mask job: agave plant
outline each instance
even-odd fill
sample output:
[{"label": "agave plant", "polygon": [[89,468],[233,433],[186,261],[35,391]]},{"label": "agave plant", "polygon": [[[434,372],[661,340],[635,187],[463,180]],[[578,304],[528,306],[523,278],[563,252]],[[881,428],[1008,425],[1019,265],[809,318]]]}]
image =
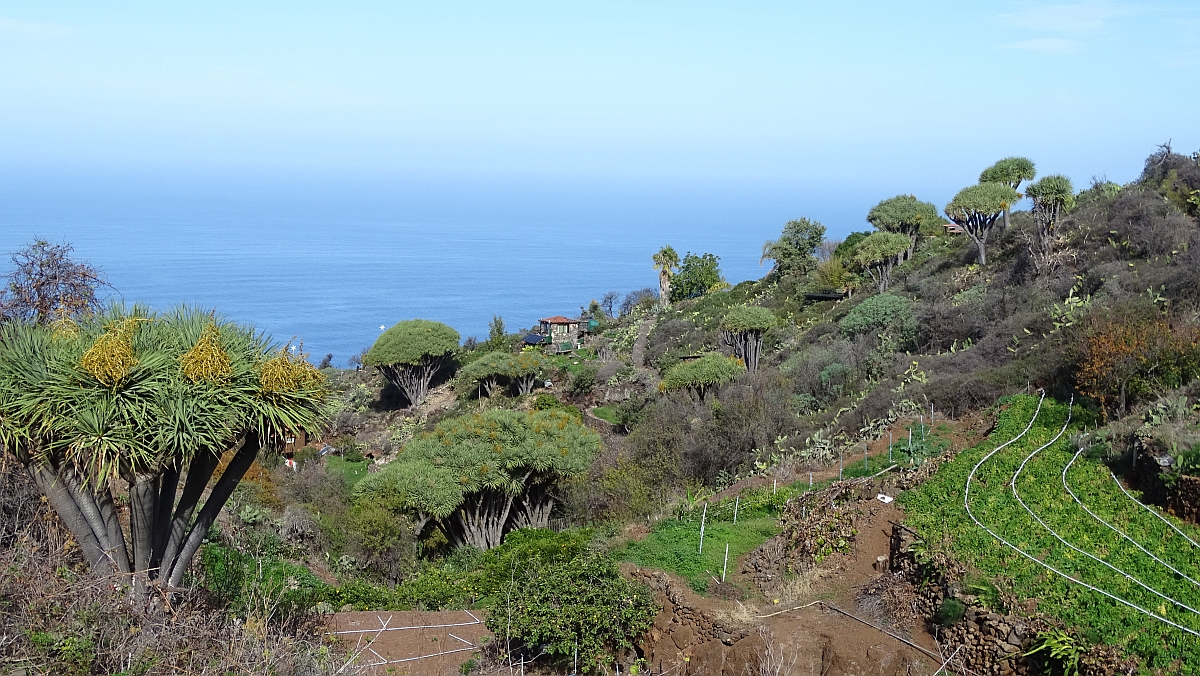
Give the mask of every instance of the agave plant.
[{"label": "agave plant", "polygon": [[[240,480],[260,453],[277,450],[288,432],[318,434],[326,414],[326,385],[320,373],[303,359],[278,348],[266,336],[203,311],[185,308],[160,316],[143,307],[114,306],[98,316],[50,325],[15,322],[0,325],[0,446],[24,465],[76,540],[93,569],[105,573],[131,575],[135,590],[178,587],[203,539]],[[128,528],[117,515],[115,496],[124,495],[129,505]]]}]

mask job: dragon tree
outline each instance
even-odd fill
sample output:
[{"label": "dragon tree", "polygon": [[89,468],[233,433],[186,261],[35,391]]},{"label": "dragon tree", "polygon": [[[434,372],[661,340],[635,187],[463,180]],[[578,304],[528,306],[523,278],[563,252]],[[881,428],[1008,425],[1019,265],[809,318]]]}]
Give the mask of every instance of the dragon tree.
[{"label": "dragon tree", "polygon": [[523,527],[548,527],[561,480],[582,475],[601,446],[600,436],[563,410],[524,413],[505,409],[495,409],[479,414],[458,417],[439,423],[433,432],[426,433],[405,444],[396,459],[379,472],[369,474],[355,486],[353,497],[414,515],[417,535],[436,527],[453,545],[469,545],[485,550],[499,545],[505,533]]},{"label": "dragon tree", "polygon": [[427,320],[416,319],[400,322],[383,333],[363,358],[364,364],[376,367],[386,379],[403,392],[413,407],[421,405],[427,397],[430,383],[438,372],[450,366],[459,345],[460,336],[454,329],[441,323]]},{"label": "dragon tree", "polygon": [[[209,530],[240,480],[260,454],[280,449],[286,435],[302,430],[318,435],[325,417],[327,388],[323,376],[301,356],[290,355],[254,329],[186,308],[161,316],[141,307],[113,307],[100,315],[45,324],[13,320],[0,326],[0,441],[4,452],[22,464],[75,539],[92,568],[103,574],[128,575],[135,591],[144,593],[153,586],[169,591],[178,587]],[[117,502],[128,504],[127,526],[118,516]]]}]

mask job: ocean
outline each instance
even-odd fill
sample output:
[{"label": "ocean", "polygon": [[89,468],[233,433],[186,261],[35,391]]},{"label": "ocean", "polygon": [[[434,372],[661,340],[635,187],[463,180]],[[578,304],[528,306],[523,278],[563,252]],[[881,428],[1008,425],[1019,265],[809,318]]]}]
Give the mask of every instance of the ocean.
[{"label": "ocean", "polygon": [[762,242],[777,236],[786,220],[802,214],[824,219],[834,235],[862,228],[854,200],[823,197],[814,205],[799,188],[623,184],[598,185],[584,181],[458,180],[425,177],[367,181],[194,180],[186,176],[56,178],[46,173],[4,180],[0,195],[0,274],[12,269],[7,255],[37,238],[72,244],[76,255],[101,269],[117,292],[113,298],[164,309],[183,303],[201,306],[268,332],[277,342],[301,341],[314,362],[329,353],[337,366],[372,344],[384,327],[409,318],[437,319],[467,336],[485,338],[492,315],[502,316],[510,332],[535,325],[541,316],[578,314],[581,306],[611,290],[622,294],[658,283],[650,256],[668,242],[679,252],[714,252],[729,283],[761,277],[768,269],[759,265]]}]

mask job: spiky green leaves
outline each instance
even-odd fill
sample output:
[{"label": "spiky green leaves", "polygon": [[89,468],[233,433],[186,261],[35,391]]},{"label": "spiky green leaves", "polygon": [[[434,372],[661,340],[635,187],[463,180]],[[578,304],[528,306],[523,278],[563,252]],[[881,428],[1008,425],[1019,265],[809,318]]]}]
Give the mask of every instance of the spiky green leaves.
[{"label": "spiky green leaves", "polygon": [[738,306],[729,311],[721,320],[720,326],[723,330],[736,333],[747,332],[764,332],[778,324],[775,316],[769,309],[759,306]]},{"label": "spiky green leaves", "polygon": [[697,359],[683,361],[673,366],[666,371],[660,384],[660,389],[667,391],[682,389],[691,389],[702,397],[708,389],[731,382],[746,371],[743,361],[717,353],[709,353]]},{"label": "spiky green leaves", "polygon": [[299,387],[264,388],[262,368],[279,357],[265,338],[248,327],[213,319],[212,314],[187,309],[160,316],[140,307],[129,311],[119,307],[82,321],[74,335],[57,332],[51,327],[20,323],[5,324],[0,335],[0,418],[6,429],[5,447],[12,451],[22,445],[65,459],[83,469],[90,479],[104,478],[118,472],[147,470],[187,460],[202,450],[220,453],[236,443],[241,435],[256,431],[263,439],[277,438],[284,429],[319,432],[325,413],[324,383],[308,379]]},{"label": "spiky green leaves", "polygon": [[970,186],[960,190],[945,208],[946,215],[952,220],[960,225],[974,218],[992,216],[998,216],[1007,207],[1015,203],[1019,198],[1016,190],[1008,185],[996,182],[989,182]]},{"label": "spiky green leaves", "polygon": [[1020,186],[1021,182],[1032,180],[1036,175],[1034,163],[1029,159],[1022,157],[1008,157],[1000,160],[982,172],[979,179],[980,183],[1000,183],[1008,186],[1015,190]]},{"label": "spiky green leaves", "polygon": [[897,257],[909,249],[910,241],[908,237],[899,233],[885,232],[874,232],[864,239],[855,250],[854,258],[855,262],[864,267],[870,267]]},{"label": "spiky green leaves", "polygon": [[410,441],[400,452],[398,458],[379,472],[369,475],[354,487],[355,500],[381,500],[442,519],[455,512],[469,495],[488,489],[500,490],[510,495],[521,494],[531,474],[549,475],[560,478],[578,475],[584,472],[600,448],[600,437],[568,412],[556,410],[525,413],[503,409],[496,409],[479,414],[459,417],[440,423],[435,430]]},{"label": "spiky green leaves", "polygon": [[372,366],[417,365],[427,358],[444,356],[453,353],[459,346],[460,336],[457,331],[442,323],[419,319],[401,321],[383,333],[364,357],[363,363]]},{"label": "spiky green leaves", "polygon": [[1075,196],[1073,186],[1069,178],[1062,175],[1049,175],[1030,185],[1026,190],[1026,195],[1033,200],[1036,209],[1072,209],[1075,203]]},{"label": "spiky green leaves", "polygon": [[928,231],[941,225],[944,221],[938,213],[936,206],[931,203],[921,201],[912,195],[899,195],[882,201],[872,208],[865,219],[879,230],[914,237],[924,228]]}]

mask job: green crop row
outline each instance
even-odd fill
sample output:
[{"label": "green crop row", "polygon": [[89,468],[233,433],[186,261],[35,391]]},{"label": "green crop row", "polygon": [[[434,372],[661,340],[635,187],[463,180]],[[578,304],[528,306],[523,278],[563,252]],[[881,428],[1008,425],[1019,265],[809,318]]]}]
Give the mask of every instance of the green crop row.
[{"label": "green crop row", "polygon": [[[1018,397],[1009,401],[988,441],[961,454],[918,489],[901,496],[907,522],[925,541],[927,547],[944,549],[1021,598],[1037,599],[1037,610],[1078,628],[1088,640],[1119,646],[1144,658],[1150,667],[1200,674],[1200,640],[1055,574],[1004,546],[970,519],[963,505],[963,491],[969,472],[992,448],[1021,434],[1037,407],[1036,397]],[[1054,439],[1066,420],[1068,406],[1048,399],[1027,436],[997,453],[980,467],[971,488],[971,508],[976,517],[1003,538],[1048,565],[1193,630],[1200,631],[1200,616],[1152,594],[1125,576],[1065,546],[1027,512],[1014,498],[1011,483],[1018,468],[1029,453]],[[1062,487],[1061,472],[1074,454],[1069,432],[1029,461],[1016,484],[1023,500],[1044,523],[1077,548],[1103,560],[1172,599],[1200,609],[1200,588],[1176,575],[1087,514]],[[1199,575],[1195,547],[1123,494],[1111,480],[1107,467],[1094,460],[1081,458],[1067,475],[1072,488],[1096,515],[1135,537],[1143,547],[1196,579]]]}]

